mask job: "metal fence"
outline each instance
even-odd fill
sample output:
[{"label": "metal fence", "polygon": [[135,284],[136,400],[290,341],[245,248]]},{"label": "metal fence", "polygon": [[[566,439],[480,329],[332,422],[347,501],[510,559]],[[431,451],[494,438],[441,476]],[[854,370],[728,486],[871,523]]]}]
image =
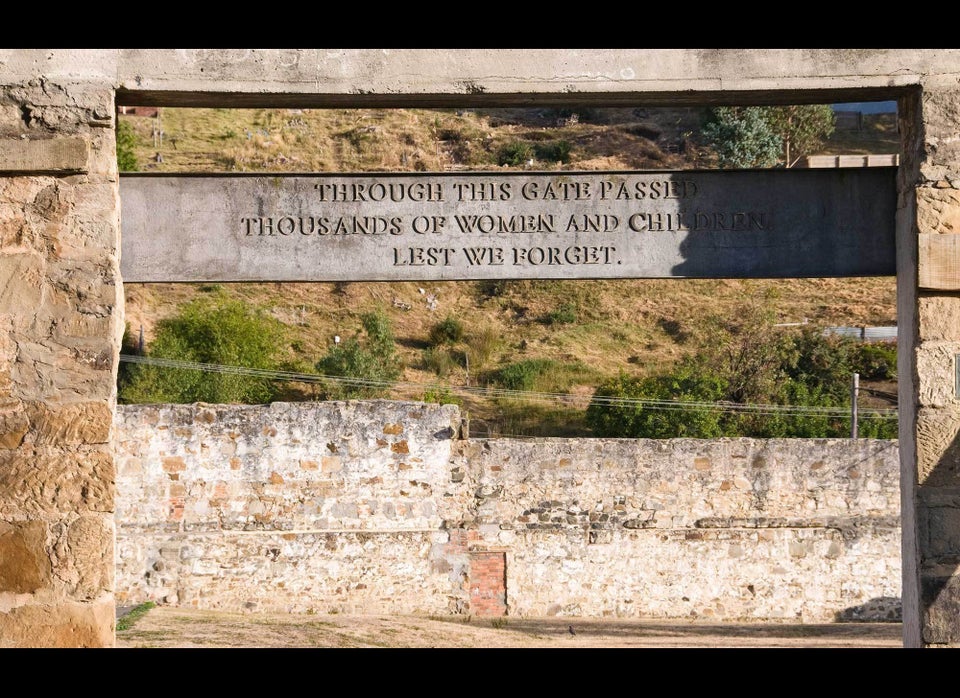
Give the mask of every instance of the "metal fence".
[{"label": "metal fence", "polygon": [[828,327],[823,330],[824,335],[836,335],[850,337],[863,341],[872,342],[888,342],[897,340],[897,326],[887,327],[848,327],[840,326],[838,327]]}]

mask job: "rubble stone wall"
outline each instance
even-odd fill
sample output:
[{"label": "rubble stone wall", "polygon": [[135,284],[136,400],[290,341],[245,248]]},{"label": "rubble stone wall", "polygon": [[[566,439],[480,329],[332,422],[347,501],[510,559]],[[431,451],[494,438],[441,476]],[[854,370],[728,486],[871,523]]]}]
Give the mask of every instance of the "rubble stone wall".
[{"label": "rubble stone wall", "polygon": [[116,423],[118,562],[117,601],[129,605],[149,601],[207,609],[309,613],[383,613],[683,617],[821,622],[839,619],[891,619],[900,618],[900,531],[898,451],[895,440],[800,440],[468,439],[458,407],[387,401],[228,406],[213,405],[119,406]]}]

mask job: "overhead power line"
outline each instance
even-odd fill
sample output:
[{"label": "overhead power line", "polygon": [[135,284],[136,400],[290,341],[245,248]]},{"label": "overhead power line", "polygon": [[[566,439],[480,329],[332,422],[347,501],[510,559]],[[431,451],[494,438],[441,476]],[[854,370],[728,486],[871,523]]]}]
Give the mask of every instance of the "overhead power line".
[{"label": "overhead power line", "polygon": [[[377,388],[386,390],[400,388],[425,390],[436,386],[412,382],[394,382],[333,375],[250,368],[135,355],[121,354],[119,359],[124,362],[188,370],[253,376],[273,380],[320,384],[328,382],[355,387]],[[613,406],[635,406],[660,410],[706,410],[771,415],[850,417],[850,406],[804,406],[668,400],[598,396],[591,396],[591,402]],[[446,386],[452,391],[479,397],[536,400],[554,402],[571,400],[572,394],[515,390],[492,387],[458,386]],[[859,409],[859,415],[869,415],[884,419],[898,419],[898,410],[893,408]]]}]

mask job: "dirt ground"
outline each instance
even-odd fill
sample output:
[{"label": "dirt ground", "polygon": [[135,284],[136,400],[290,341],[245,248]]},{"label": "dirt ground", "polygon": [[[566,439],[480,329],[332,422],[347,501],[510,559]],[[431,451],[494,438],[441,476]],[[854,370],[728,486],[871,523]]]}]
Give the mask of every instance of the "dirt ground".
[{"label": "dirt ground", "polygon": [[409,616],[377,616],[241,614],[157,606],[132,622],[132,627],[116,632],[116,647],[121,648],[902,648],[901,623],[850,623],[806,624],[784,623],[743,624],[717,623],[703,620],[589,619],[562,617],[538,618],[442,618]]}]

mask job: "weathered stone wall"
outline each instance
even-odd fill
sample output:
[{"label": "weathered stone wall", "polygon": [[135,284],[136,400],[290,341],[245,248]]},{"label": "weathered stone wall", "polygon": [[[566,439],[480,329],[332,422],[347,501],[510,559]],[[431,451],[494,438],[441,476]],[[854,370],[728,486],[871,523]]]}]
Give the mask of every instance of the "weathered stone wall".
[{"label": "weathered stone wall", "polygon": [[113,92],[107,87],[34,78],[0,87],[0,646],[97,647],[113,645],[114,468],[110,443],[116,366],[122,329],[122,298],[118,261],[119,218]]},{"label": "weathered stone wall", "polygon": [[684,617],[829,621],[838,618],[898,619],[900,611],[900,538],[897,442],[865,440],[696,440],[462,439],[460,411],[455,407],[384,401],[282,404],[268,406],[121,406],[117,412],[118,603],[156,602],[215,609],[312,612]]},{"label": "weathered stone wall", "polygon": [[909,121],[912,154],[905,164],[918,183],[911,204],[916,216],[911,218],[913,238],[919,240],[919,289],[906,317],[910,319],[912,347],[903,347],[914,360],[914,398],[908,426],[916,435],[916,455],[905,463],[904,484],[915,494],[910,506],[916,506],[916,531],[908,541],[917,551],[909,556],[911,568],[917,570],[921,614],[919,640],[909,644],[960,646],[960,627],[957,622],[960,605],[960,534],[960,398],[957,379],[960,350],[960,249],[957,245],[960,221],[960,145],[957,138],[960,95],[953,80],[943,85],[934,85],[906,105],[903,118]]}]

